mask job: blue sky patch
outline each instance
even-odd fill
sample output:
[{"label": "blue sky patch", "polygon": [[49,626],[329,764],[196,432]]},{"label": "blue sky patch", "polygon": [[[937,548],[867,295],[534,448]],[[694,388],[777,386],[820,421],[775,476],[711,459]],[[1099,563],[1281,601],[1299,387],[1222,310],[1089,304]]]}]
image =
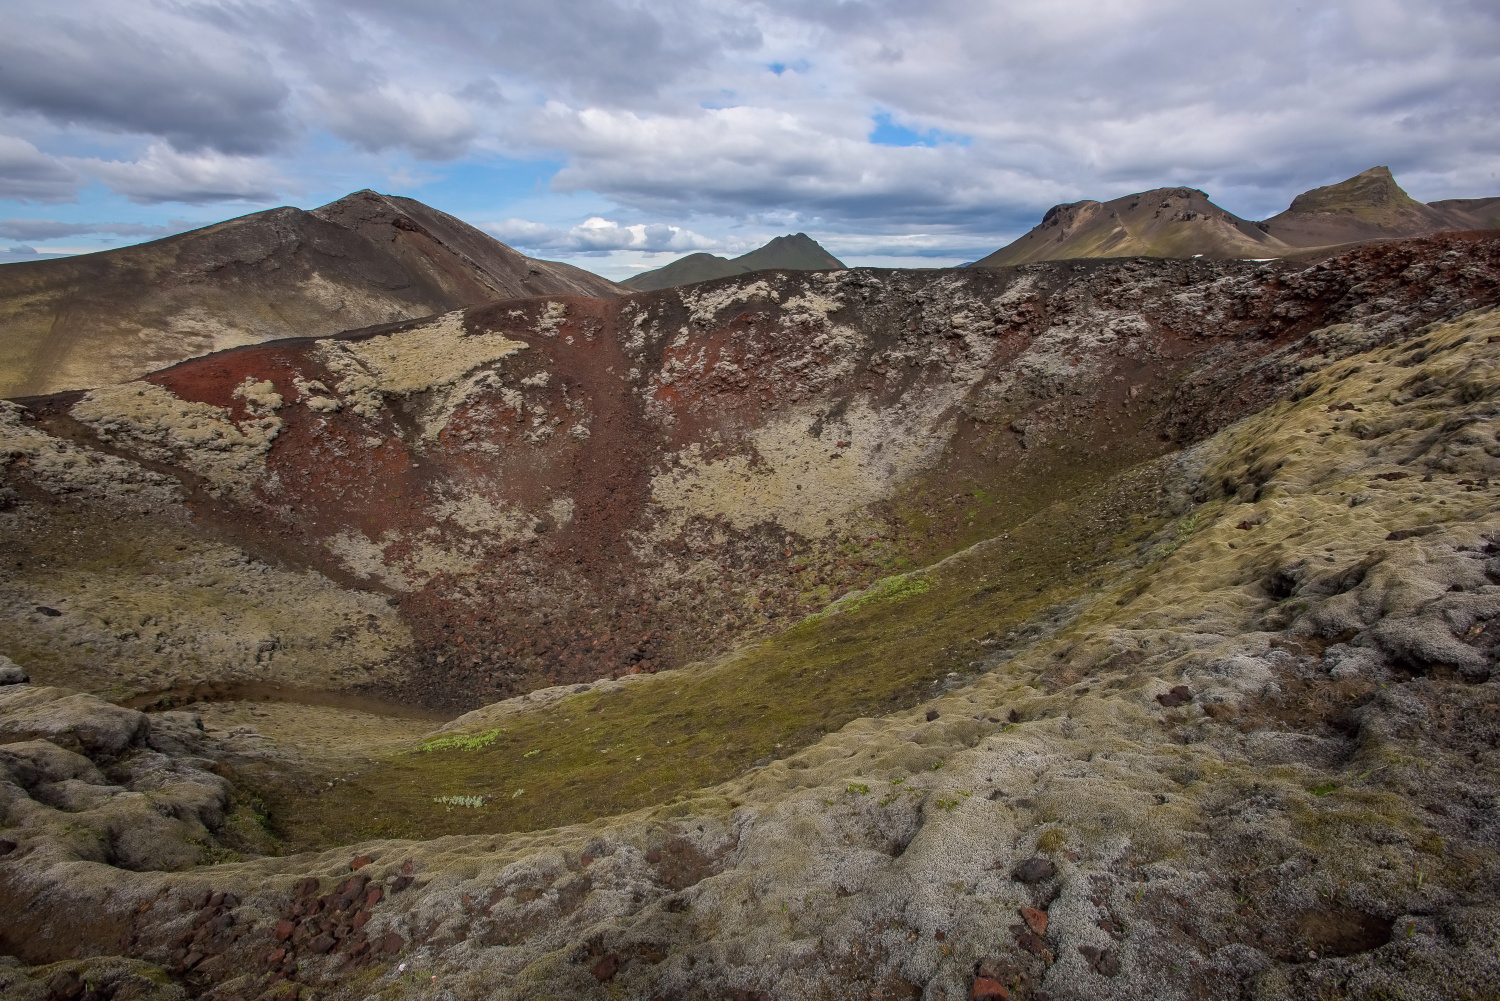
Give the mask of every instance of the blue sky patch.
[{"label": "blue sky patch", "polygon": [[931,147],[939,145],[969,145],[971,137],[935,129],[919,132],[893,121],[891,113],[886,111],[876,112],[873,118],[874,126],[868,137],[871,144],[904,147]]}]

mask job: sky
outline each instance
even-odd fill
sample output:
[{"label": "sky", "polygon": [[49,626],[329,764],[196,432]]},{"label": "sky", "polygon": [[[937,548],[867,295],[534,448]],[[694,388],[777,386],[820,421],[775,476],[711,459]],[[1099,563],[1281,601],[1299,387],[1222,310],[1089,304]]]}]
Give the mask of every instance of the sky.
[{"label": "sky", "polygon": [[1500,8],[1493,0],[1238,0],[420,0],[0,0],[0,262],[109,249],[282,204],[311,208],[363,187],[420,199],[536,256],[565,260],[617,280],[699,250],[734,256],[783,233],[806,232],[850,265],[941,267],[975,260],[1024,233],[1054,204],[1180,184],[1205,189],[1218,204],[1248,219],[1274,215],[1298,192],[1383,164],[1419,200],[1500,195]]}]

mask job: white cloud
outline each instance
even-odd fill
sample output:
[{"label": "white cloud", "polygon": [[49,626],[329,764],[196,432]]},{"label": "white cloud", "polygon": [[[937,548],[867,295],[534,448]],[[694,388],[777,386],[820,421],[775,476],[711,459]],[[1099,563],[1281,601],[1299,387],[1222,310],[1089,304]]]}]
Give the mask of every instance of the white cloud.
[{"label": "white cloud", "polygon": [[75,159],[70,162],[80,170],[97,178],[114,191],[138,203],[182,202],[192,204],[245,200],[268,200],[274,198],[280,180],[271,166],[262,158],[230,155],[209,151],[181,154],[165,144],[153,143],[141,159],[133,161],[109,161],[98,159]]},{"label": "white cloud", "polygon": [[542,223],[512,218],[501,222],[481,224],[481,227],[503,242],[528,250],[579,253],[615,251],[672,252],[682,253],[724,249],[724,243],[680,227],[663,224],[644,224],[624,225],[596,216],[568,229],[552,227]]}]

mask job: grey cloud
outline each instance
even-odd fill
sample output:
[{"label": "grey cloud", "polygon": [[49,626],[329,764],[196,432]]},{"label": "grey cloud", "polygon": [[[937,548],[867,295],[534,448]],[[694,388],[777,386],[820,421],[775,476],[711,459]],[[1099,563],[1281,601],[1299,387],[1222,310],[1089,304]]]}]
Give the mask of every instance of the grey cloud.
[{"label": "grey cloud", "polygon": [[14,137],[0,135],[0,198],[17,201],[55,203],[75,200],[79,181],[78,175],[57,159],[40,151],[30,143]]},{"label": "grey cloud", "polygon": [[[0,33],[0,103],[14,111],[31,113],[61,125],[84,125],[116,132],[157,136],[183,151],[210,148],[233,153],[258,153],[277,147],[292,131],[283,107],[290,91],[253,46],[184,15],[181,10],[163,12],[148,4],[65,3],[7,11],[5,32]],[[127,10],[136,29],[117,15]]]},{"label": "grey cloud", "polygon": [[365,16],[375,15],[418,45],[465,56],[473,64],[505,77],[536,83],[549,94],[611,107],[650,97],[666,85],[715,66],[723,53],[756,48],[763,38],[752,16],[735,7],[680,0],[664,0],[649,5],[619,0],[553,0],[547,4],[523,0],[432,0],[417,7],[400,0],[349,0],[346,10]]},{"label": "grey cloud", "polygon": [[4,253],[14,256],[25,257],[32,257],[39,256],[39,252],[34,247],[23,245],[17,245],[5,249]]},{"label": "grey cloud", "polygon": [[445,160],[458,157],[466,151],[478,131],[473,116],[465,106],[452,96],[439,92],[415,93],[388,86],[354,93],[326,94],[319,96],[324,108],[324,121],[335,135],[372,153],[391,148],[405,148],[423,160]]},{"label": "grey cloud", "polygon": [[163,237],[192,228],[193,224],[180,220],[173,220],[165,225],[113,222],[91,222],[77,223],[43,219],[8,218],[0,220],[0,238],[22,241],[39,241],[86,234],[111,234],[119,236],[140,236]]}]

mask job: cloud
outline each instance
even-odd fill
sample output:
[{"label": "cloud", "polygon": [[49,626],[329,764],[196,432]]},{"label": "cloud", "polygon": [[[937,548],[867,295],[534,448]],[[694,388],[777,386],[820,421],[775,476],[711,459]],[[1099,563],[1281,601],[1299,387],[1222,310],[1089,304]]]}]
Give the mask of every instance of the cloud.
[{"label": "cloud", "polygon": [[273,199],[280,181],[270,166],[259,158],[235,156],[209,151],[191,154],[180,153],[163,144],[152,144],[141,159],[134,161],[108,161],[97,159],[79,159],[72,161],[80,170],[97,178],[114,191],[137,203],[148,204],[171,202],[194,204],[246,200],[263,201]]},{"label": "cloud", "polygon": [[163,237],[193,228],[193,224],[183,220],[172,220],[166,225],[114,222],[93,222],[77,223],[43,219],[8,218],[0,220],[0,238],[24,241],[42,241],[64,237],[88,234],[111,234],[119,236],[140,236]]},{"label": "cloud", "polygon": [[193,7],[135,3],[124,6],[92,0],[62,0],[44,5],[8,4],[5,32],[0,33],[0,105],[62,125],[85,125],[113,132],[159,137],[181,150],[213,149],[238,154],[261,153],[278,146],[292,131],[284,106],[290,92],[251,39],[242,39],[193,15]]},{"label": "cloud", "polygon": [[319,93],[318,98],[323,107],[324,121],[333,133],[354,145],[371,152],[394,148],[405,148],[419,158],[427,160],[448,160],[464,154],[477,132],[476,122],[469,110],[454,97],[440,92],[412,93],[387,85],[351,94]]},{"label": "cloud", "polygon": [[529,250],[580,253],[628,250],[651,252],[688,252],[723,249],[723,243],[679,227],[663,224],[638,224],[626,226],[600,217],[591,217],[581,224],[567,229],[554,228],[542,223],[512,218],[502,222],[481,224],[481,227],[503,242]]},{"label": "cloud", "polygon": [[[142,0],[123,6],[99,0],[12,1],[0,47],[0,106],[32,144],[0,139],[0,199],[68,200],[84,173],[138,202],[269,199],[283,183],[323,191],[333,176],[363,185],[411,176],[412,159],[421,160],[426,201],[493,207],[527,193],[481,189],[486,158],[563,163],[540,207],[479,210],[481,219],[513,214],[558,219],[574,195],[593,219],[579,226],[500,222],[513,241],[562,253],[654,253],[729,246],[738,232],[807,230],[908,256],[968,253],[1025,231],[1053,204],[1181,183],[1204,188],[1228,209],[1256,218],[1283,209],[1295,193],[1385,162],[1424,199],[1500,193],[1500,7],[1471,0],[1269,0],[1256,4],[1195,0],[991,0],[651,0],[426,0]],[[629,227],[609,219],[658,219]]]},{"label": "cloud", "polygon": [[702,110],[689,115],[647,117],[598,109],[577,112],[555,103],[546,110],[536,128],[574,151],[572,161],[557,175],[553,186],[562,191],[598,191],[656,214],[688,212],[778,218],[790,226],[808,218],[834,225],[852,221],[875,230],[956,223],[975,228],[998,224],[1018,209],[1067,199],[1074,191],[1056,182],[995,164],[969,147],[953,144],[934,147],[873,145],[866,136],[868,122],[856,121],[844,132],[774,110],[741,107]]},{"label": "cloud", "polygon": [[28,202],[56,203],[76,200],[79,179],[77,174],[57,159],[42,152],[29,142],[18,138],[0,135],[0,199]]},{"label": "cloud", "polygon": [[401,0],[368,0],[329,7],[351,13],[337,20],[341,31],[359,35],[365,52],[379,51],[383,70],[394,77],[393,62],[403,72],[442,53],[438,75],[451,74],[459,65],[480,79],[495,77],[515,88],[595,105],[615,107],[657,99],[672,85],[715,70],[727,54],[755,50],[763,41],[755,16],[737,4],[696,0],[655,0],[650,4],[621,0],[554,0],[540,5],[532,0],[432,0],[416,6]]},{"label": "cloud", "polygon": [[39,256],[39,252],[34,247],[23,245],[16,245],[0,251],[6,254],[19,257],[34,257]]}]

